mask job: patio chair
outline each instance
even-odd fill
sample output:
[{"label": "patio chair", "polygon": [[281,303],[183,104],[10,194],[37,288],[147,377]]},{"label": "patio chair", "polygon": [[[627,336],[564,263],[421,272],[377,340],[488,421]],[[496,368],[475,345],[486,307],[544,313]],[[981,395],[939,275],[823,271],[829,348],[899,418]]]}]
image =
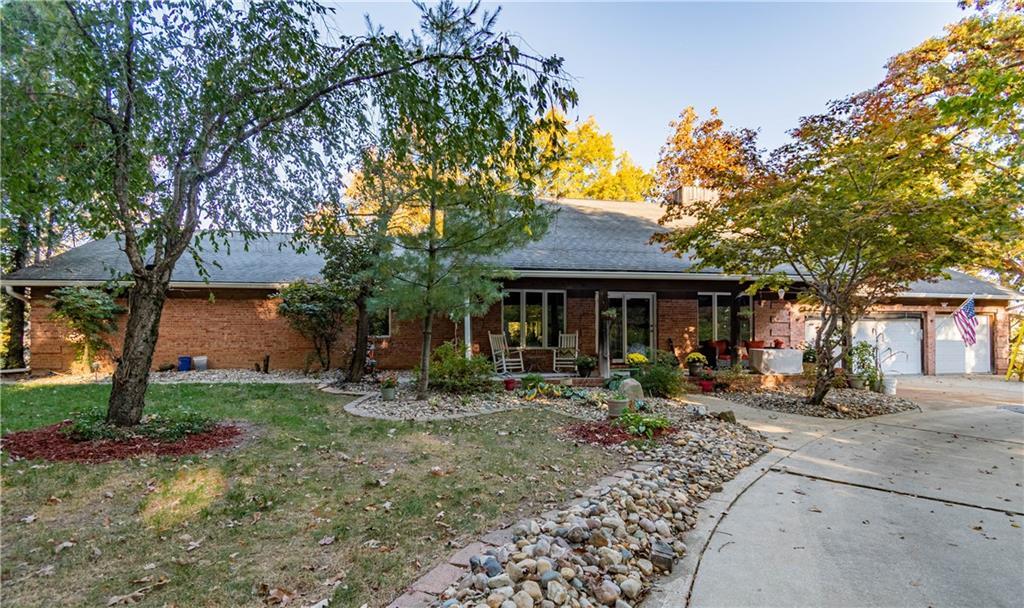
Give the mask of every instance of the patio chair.
[{"label": "patio chair", "polygon": [[556,373],[563,369],[567,369],[570,371],[576,371],[576,359],[579,355],[578,338],[578,333],[566,334],[560,332],[558,346],[554,351],[553,360],[554,358],[553,369]]},{"label": "patio chair", "polygon": [[509,348],[504,334],[496,334],[488,333],[494,367],[496,373],[521,373],[525,370],[524,366],[523,355],[521,351]]}]

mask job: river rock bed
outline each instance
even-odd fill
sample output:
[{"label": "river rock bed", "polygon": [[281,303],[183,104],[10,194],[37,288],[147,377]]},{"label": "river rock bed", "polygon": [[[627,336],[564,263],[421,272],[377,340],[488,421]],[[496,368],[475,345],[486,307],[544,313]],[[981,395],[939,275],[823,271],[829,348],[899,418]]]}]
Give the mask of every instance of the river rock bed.
[{"label": "river rock bed", "polygon": [[906,399],[865,390],[845,389],[833,389],[826,395],[825,404],[819,405],[807,404],[807,391],[791,388],[746,392],[729,392],[721,395],[724,399],[748,406],[787,413],[825,418],[844,419],[856,419],[921,409],[914,403]]},{"label": "river rock bed", "polygon": [[632,607],[646,596],[658,575],[671,569],[673,561],[687,552],[681,536],[695,525],[698,515],[695,506],[769,449],[760,434],[745,427],[713,419],[688,416],[681,420],[678,432],[661,442],[639,445],[620,445],[608,448],[636,463],[613,483],[585,493],[568,508],[519,523],[512,528],[513,541],[472,557],[466,575],[444,592],[436,604],[448,608],[523,608],[568,606],[574,608],[595,608],[599,606]]}]

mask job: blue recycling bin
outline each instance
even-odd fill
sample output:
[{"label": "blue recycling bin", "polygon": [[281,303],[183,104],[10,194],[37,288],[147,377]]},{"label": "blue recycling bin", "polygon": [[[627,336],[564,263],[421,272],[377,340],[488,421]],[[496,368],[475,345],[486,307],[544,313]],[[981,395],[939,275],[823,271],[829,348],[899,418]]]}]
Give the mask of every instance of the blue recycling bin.
[{"label": "blue recycling bin", "polygon": [[192,366],[192,356],[178,356],[178,371],[181,372],[190,371]]}]

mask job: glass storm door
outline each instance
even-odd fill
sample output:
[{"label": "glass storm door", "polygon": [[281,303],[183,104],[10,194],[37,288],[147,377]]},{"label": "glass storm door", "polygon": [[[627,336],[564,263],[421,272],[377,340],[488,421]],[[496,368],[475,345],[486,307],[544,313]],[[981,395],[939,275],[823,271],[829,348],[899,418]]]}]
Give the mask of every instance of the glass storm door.
[{"label": "glass storm door", "polygon": [[654,330],[655,324],[654,293],[633,293],[611,292],[609,296],[609,308],[618,310],[618,320],[612,323],[609,339],[609,350],[613,362],[624,362],[627,355],[633,353],[640,353],[650,358],[653,354],[655,341]]}]

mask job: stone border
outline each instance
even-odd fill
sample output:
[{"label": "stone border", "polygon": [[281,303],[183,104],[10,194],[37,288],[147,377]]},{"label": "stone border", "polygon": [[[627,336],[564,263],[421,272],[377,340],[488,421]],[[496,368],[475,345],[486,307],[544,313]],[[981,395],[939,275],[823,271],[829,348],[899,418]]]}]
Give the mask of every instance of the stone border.
[{"label": "stone border", "polygon": [[[513,541],[512,529],[514,525],[494,530],[467,544],[412,583],[404,593],[388,604],[388,608],[430,608],[440,602],[440,595],[451,586],[457,584],[469,567],[470,558]],[[631,464],[629,467],[602,478],[582,493],[581,497],[568,502],[566,507],[582,503],[603,495],[611,491],[611,487],[623,479],[631,478],[633,472],[644,472],[660,463],[645,461]],[[557,509],[540,514],[541,518],[557,513]]]}]

